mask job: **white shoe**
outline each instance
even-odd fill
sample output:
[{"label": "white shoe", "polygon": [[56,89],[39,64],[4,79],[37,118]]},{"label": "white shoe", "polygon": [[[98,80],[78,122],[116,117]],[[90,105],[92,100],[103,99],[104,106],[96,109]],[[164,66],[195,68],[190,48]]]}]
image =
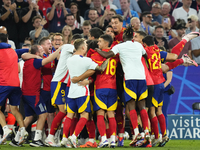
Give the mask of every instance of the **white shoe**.
[{"label": "white shoe", "polygon": [[45,140],[45,145],[52,147],[57,147],[59,146],[55,143],[54,138],[50,138],[48,136]]},{"label": "white shoe", "polygon": [[28,132],[26,131],[22,134],[21,135],[21,136],[19,140],[18,145],[22,145],[24,143],[28,136]]},{"label": "white shoe", "polygon": [[[107,147],[109,144],[107,138],[105,141],[100,142],[98,147],[96,148],[100,148]],[[110,147],[111,145],[113,143],[110,143]]]},{"label": "white shoe", "polygon": [[183,53],[182,58],[184,62],[184,63],[196,66],[197,68],[198,66],[199,65],[186,54],[184,54]]},{"label": "white shoe", "polygon": [[71,135],[68,139],[74,148],[77,148],[76,143],[76,138],[75,138],[72,136]]},{"label": "white shoe", "polygon": [[3,138],[0,140],[0,144],[1,144],[6,142],[6,138],[10,135],[12,134],[12,130],[8,129],[4,132]]},{"label": "white shoe", "polygon": [[61,144],[61,146],[68,148],[72,148],[72,146],[70,142],[67,138],[63,138],[60,144]]}]

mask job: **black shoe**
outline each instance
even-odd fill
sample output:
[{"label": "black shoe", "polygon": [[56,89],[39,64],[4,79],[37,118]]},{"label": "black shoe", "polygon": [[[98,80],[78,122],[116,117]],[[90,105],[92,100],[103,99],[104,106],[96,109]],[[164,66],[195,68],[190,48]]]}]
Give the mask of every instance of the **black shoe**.
[{"label": "black shoe", "polygon": [[13,139],[9,144],[10,145],[14,147],[21,147],[23,145],[18,145],[18,142]]},{"label": "black shoe", "polygon": [[40,140],[35,141],[33,140],[29,145],[32,147],[46,147],[46,145]]}]

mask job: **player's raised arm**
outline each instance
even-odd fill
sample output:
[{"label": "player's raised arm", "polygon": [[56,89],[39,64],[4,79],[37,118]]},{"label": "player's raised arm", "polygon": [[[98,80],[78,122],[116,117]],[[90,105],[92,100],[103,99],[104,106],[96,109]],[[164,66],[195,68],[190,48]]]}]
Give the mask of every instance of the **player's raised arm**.
[{"label": "player's raised arm", "polygon": [[99,50],[101,49],[96,48],[95,50],[103,57],[105,58],[109,58],[115,55],[112,51],[107,52],[103,51]]}]

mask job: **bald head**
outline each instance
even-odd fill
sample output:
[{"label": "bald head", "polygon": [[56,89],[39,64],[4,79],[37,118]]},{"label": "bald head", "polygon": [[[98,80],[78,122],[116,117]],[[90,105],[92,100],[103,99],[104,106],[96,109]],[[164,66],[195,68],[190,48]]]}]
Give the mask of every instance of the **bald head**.
[{"label": "bald head", "polygon": [[2,33],[7,34],[7,30],[6,27],[2,26],[0,26],[0,33]]}]

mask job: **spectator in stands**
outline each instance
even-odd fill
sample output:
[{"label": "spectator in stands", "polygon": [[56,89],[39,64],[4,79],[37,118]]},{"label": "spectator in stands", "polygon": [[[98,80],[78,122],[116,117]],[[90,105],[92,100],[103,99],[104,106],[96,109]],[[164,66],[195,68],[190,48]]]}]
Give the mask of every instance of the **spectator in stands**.
[{"label": "spectator in stands", "polygon": [[91,26],[90,22],[88,21],[84,21],[82,28],[83,31],[82,36],[86,39],[88,39],[89,32],[92,27]]},{"label": "spectator in stands", "polygon": [[49,32],[57,32],[61,31],[65,24],[65,17],[68,13],[62,0],[55,0],[53,5],[52,6],[52,7],[47,9],[47,17],[50,23],[49,26]]},{"label": "spectator in stands", "polygon": [[136,11],[130,10],[130,0],[122,0],[120,1],[121,9],[117,9],[116,12],[117,14],[122,15],[123,15],[123,21],[124,19],[123,23],[123,27],[126,27],[129,23],[130,25],[130,21],[132,17],[136,17],[140,18],[139,17]]},{"label": "spectator in stands", "polygon": [[[131,0],[130,3],[130,9],[136,11],[140,17],[141,13],[142,13],[140,8],[136,0]],[[118,9],[121,9],[120,0],[113,0],[113,4],[116,6],[117,6]]]},{"label": "spectator in stands", "polygon": [[166,2],[165,1],[162,5],[162,8],[161,13],[162,17],[169,17],[170,18],[171,26],[173,26],[175,22],[175,21],[174,17],[170,14],[171,7],[170,3]]},{"label": "spectator in stands", "polygon": [[[7,31],[6,27],[2,26],[0,26],[0,33],[3,33],[7,35]],[[8,44],[12,45],[11,46],[11,48],[16,49],[15,44],[13,41],[8,39]]]},{"label": "spectator in stands", "polygon": [[[91,0],[70,0],[73,2],[78,4],[78,8],[80,12],[80,14],[83,18],[84,16],[84,15],[87,9],[88,10],[89,9],[91,2]],[[67,1],[69,0],[65,0]]]},{"label": "spectator in stands", "polygon": [[16,5],[17,9],[17,11],[21,9],[29,6],[28,2],[24,0],[15,0]]},{"label": "spectator in stands", "polygon": [[192,49],[192,57],[196,63],[200,64],[200,44],[199,40],[200,42],[200,37],[198,37],[196,38],[191,41]]},{"label": "spectator in stands", "polygon": [[184,19],[187,24],[187,17],[193,14],[196,15],[197,15],[197,11],[195,9],[191,8],[190,7],[192,3],[192,0],[182,0],[183,6],[179,8],[174,9],[174,10],[172,14],[173,18],[174,16],[175,21],[177,21],[177,19]]},{"label": "spectator in stands", "polygon": [[196,26],[198,22],[198,17],[195,15],[190,15],[187,20],[188,20],[188,28],[186,30],[186,34],[190,33],[191,32],[199,32],[199,28]]},{"label": "spectator in stands", "polygon": [[115,14],[116,16],[116,11],[113,9],[107,9],[104,11],[104,15],[100,18],[99,22],[99,26],[102,30],[106,30],[105,29],[109,24],[111,20],[111,19]]},{"label": "spectator in stands", "polygon": [[97,23],[98,19],[97,21],[98,15],[97,10],[95,8],[91,8],[88,13],[88,15],[89,21],[92,27],[93,29],[93,27],[97,27]]},{"label": "spectator in stands", "polygon": [[3,0],[3,5],[1,9],[0,10],[0,25],[6,27],[9,37],[10,40],[14,41],[14,42],[17,46],[18,42],[18,38],[17,25],[16,25],[19,21],[19,17],[16,10],[16,5],[15,3],[11,4],[11,0]]},{"label": "spectator in stands", "polygon": [[159,2],[160,4],[160,0],[138,0],[138,4],[142,12],[147,11],[151,11],[152,10],[152,6],[154,2]]},{"label": "spectator in stands", "polygon": [[19,27],[19,31],[20,35],[19,33],[20,46],[18,47],[22,47],[22,45],[26,37],[29,37],[29,32],[34,29],[32,21],[33,17],[38,16],[40,16],[42,19],[43,14],[41,10],[39,10],[39,6],[35,3],[34,3],[30,0],[28,0],[29,6],[30,7],[27,7],[23,8],[20,12],[21,19],[22,21]]},{"label": "spectator in stands", "polygon": [[61,46],[63,45],[63,35],[60,33],[55,33],[53,37],[52,38],[52,45],[56,50]]},{"label": "spectator in stands", "polygon": [[80,34],[82,33],[82,31],[74,26],[75,18],[73,14],[67,14],[65,19],[65,23],[69,26],[71,27],[73,35],[77,33]]},{"label": "spectator in stands", "polygon": [[84,20],[82,16],[80,16],[80,13],[78,9],[78,5],[77,4],[72,2],[70,5],[70,10],[72,14],[73,14],[75,18],[75,22],[74,26],[79,29],[81,29],[81,27],[83,24]]},{"label": "spectator in stands", "polygon": [[200,0],[193,0],[191,5],[191,9],[192,8],[197,10],[197,13],[199,13],[200,5]]},{"label": "spectator in stands", "polygon": [[144,30],[141,26],[141,24],[139,18],[135,17],[133,17],[130,22],[131,22],[132,28],[133,26],[134,31],[144,31]]},{"label": "spectator in stands", "polygon": [[[168,42],[169,40],[169,35],[174,34],[171,29],[171,21],[169,17],[163,17],[162,20],[162,24],[161,25],[163,26],[164,32],[164,36],[167,40]],[[174,36],[176,36],[175,34]]]},{"label": "spectator in stands", "polygon": [[166,38],[164,36],[164,30],[163,26],[159,25],[155,27],[155,35],[154,40],[156,45],[158,46],[165,47],[166,51],[170,50],[169,49],[168,42]]},{"label": "spectator in stands", "polygon": [[[177,33],[177,37],[172,38],[169,42],[169,44],[168,42],[170,53],[171,51],[171,49],[182,40],[182,38],[185,33],[186,27],[187,29],[186,24],[183,19],[178,19],[175,23],[174,27]],[[180,53],[178,57],[178,59],[182,57],[181,56],[184,54],[188,54],[191,58],[191,43],[190,41],[186,43],[184,47]]]},{"label": "spectator in stands", "polygon": [[118,8],[109,0],[102,0],[102,6],[105,8],[103,9],[104,11],[109,4],[110,9],[112,9],[116,10]]},{"label": "spectator in stands", "polygon": [[161,4],[158,2],[154,2],[152,6],[152,12],[151,10],[153,19],[152,21],[153,25],[158,25],[162,23],[162,16],[160,15],[161,11]]},{"label": "spectator in stands", "polygon": [[183,3],[178,0],[172,0],[169,2],[171,6],[170,14],[172,15],[173,10],[177,8],[182,7],[183,4],[181,4]]},{"label": "spectator in stands", "polygon": [[142,13],[141,16],[142,19],[141,26],[143,28],[144,32],[145,32],[149,35],[152,35],[154,31],[154,27],[151,26],[152,22],[152,14],[149,12],[146,11]]},{"label": "spectator in stands", "polygon": [[43,27],[47,22],[44,17],[43,19],[39,16],[35,16],[32,21],[33,23],[33,27],[34,25],[35,29],[30,31],[29,35],[32,40],[33,38],[33,42],[34,44],[38,44],[38,42],[43,38],[41,37],[46,37],[50,34],[49,33],[47,30],[43,29]]},{"label": "spectator in stands", "polygon": [[[103,16],[104,12],[103,8],[102,10],[101,8],[102,0],[93,0],[94,7],[97,11],[97,13],[99,17]],[[84,18],[85,20],[89,20],[89,16],[88,16],[90,9],[88,9],[85,13]]]},{"label": "spectator in stands", "polygon": [[72,30],[70,26],[66,25],[65,25],[62,30],[63,40],[63,44],[70,44],[71,43],[72,35]]},{"label": "spectator in stands", "polygon": [[[33,41],[30,37],[26,37],[24,41],[22,47],[24,44],[33,45]],[[20,46],[20,48],[21,48],[21,47]]]}]

